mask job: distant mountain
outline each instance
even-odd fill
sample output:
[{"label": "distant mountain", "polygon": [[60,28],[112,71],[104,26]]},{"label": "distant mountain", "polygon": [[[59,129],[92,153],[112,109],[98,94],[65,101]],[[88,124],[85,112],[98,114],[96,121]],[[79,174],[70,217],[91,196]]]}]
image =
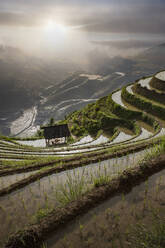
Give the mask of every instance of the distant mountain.
[{"label": "distant mountain", "polygon": [[71,63],[67,63],[64,61],[59,61],[55,59],[51,61],[44,61],[38,58],[30,56],[26,54],[17,48],[0,46],[0,132],[8,135],[10,132],[10,125],[12,121],[22,114],[23,110],[31,107],[40,103],[42,91],[43,91],[52,84],[57,86],[62,81],[70,74],[79,68]]},{"label": "distant mountain", "polygon": [[29,56],[24,53],[20,50],[16,48],[10,47],[5,47],[1,46],[0,49],[0,112],[3,112],[16,109],[21,108],[29,107],[37,101],[39,101],[40,92],[46,87],[53,83],[55,86],[67,76],[69,72],[73,72],[76,68],[73,67],[73,65],[57,61],[49,63],[37,58]]},{"label": "distant mountain", "polygon": [[142,72],[147,72],[151,74],[159,70],[161,70],[165,68],[165,43],[157,46],[155,46],[145,50],[144,52],[140,54],[135,58],[136,62],[136,66],[135,68],[136,70],[140,70]]},{"label": "distant mountain", "polygon": [[40,105],[38,119],[38,123],[42,122],[46,119],[52,116],[57,120],[62,119],[68,113],[81,108],[88,103],[93,101],[108,94],[112,91],[125,85],[129,82],[134,81],[141,77],[150,75],[155,73],[160,70],[165,68],[165,44],[161,44],[163,45],[156,46],[146,50],[138,55],[138,56],[126,58],[121,57],[107,58],[99,58],[97,54],[93,54],[93,57],[91,59],[91,67],[89,73],[78,72],[65,79],[58,88],[56,86],[52,87],[48,94],[44,93],[45,101]]},{"label": "distant mountain", "polygon": [[[134,81],[139,78],[153,74],[160,70],[165,68],[165,44],[161,44],[161,45],[153,47],[134,57],[125,58],[117,56],[113,58],[105,57],[99,58],[97,54],[93,53],[91,60],[91,66],[88,72],[80,71],[77,66],[63,62],[56,61],[46,62],[36,58],[28,56],[18,49],[7,47],[0,47],[0,131],[6,133],[6,127],[10,125],[11,121],[15,118],[20,115],[20,111],[29,107],[36,105],[38,108],[38,114],[36,120],[36,124],[40,125],[45,122],[51,117],[53,117],[57,120],[63,119],[68,113],[77,110],[101,97],[105,96],[114,90]],[[4,120],[7,116],[7,121]]]},{"label": "distant mountain", "polygon": [[[39,107],[38,120],[38,124],[42,122],[51,116],[55,118],[55,120],[59,120],[63,118],[67,114],[75,110],[79,109],[87,104],[95,101],[102,96],[107,94],[117,88],[124,84],[122,83],[127,81],[127,76],[125,76],[125,73],[119,72],[114,72],[105,76],[103,75],[96,75],[84,73],[77,72],[62,82],[59,87],[53,86],[49,89],[49,88],[43,92],[43,99]],[[46,95],[46,91],[50,92]]]},{"label": "distant mountain", "polygon": [[146,56],[146,55],[150,57],[151,58],[154,56],[158,57],[162,57],[162,55],[165,55],[165,43],[158,45],[150,48],[146,50],[146,51],[142,54]]}]

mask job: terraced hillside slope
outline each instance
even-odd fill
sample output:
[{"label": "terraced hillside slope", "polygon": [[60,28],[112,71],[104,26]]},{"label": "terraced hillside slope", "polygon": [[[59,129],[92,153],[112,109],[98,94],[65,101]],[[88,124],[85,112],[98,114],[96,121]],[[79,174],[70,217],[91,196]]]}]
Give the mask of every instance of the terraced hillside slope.
[{"label": "terraced hillside slope", "polygon": [[84,108],[82,110],[76,111],[67,116],[65,121],[70,127],[73,134],[78,137],[81,136],[90,135],[95,138],[101,134],[108,136],[113,139],[115,134],[116,135],[122,131],[126,134],[132,134],[136,135],[138,132],[146,130],[152,132],[157,131],[160,127],[164,127],[165,114],[165,110],[164,106],[165,102],[165,93],[159,89],[160,81],[163,85],[164,81],[164,71],[154,75],[153,77],[149,77],[138,80],[134,83],[122,88],[121,90],[117,90],[109,95],[102,98],[98,100],[94,103],[88,105]]},{"label": "terraced hillside slope", "polygon": [[135,56],[131,56],[128,58],[124,58],[119,56],[110,58],[112,57],[107,56],[101,59],[97,54],[93,54],[90,65],[87,72],[78,72],[74,73],[58,85],[61,86],[57,89],[56,85],[51,84],[49,89],[42,92],[43,99],[42,103],[39,108],[38,112],[37,123],[41,123],[44,122],[45,118],[49,118],[49,116],[55,116],[56,120],[60,120],[64,118],[67,114],[75,110],[77,110],[85,106],[86,104],[94,102],[95,100],[107,95],[118,88],[122,87],[126,85],[128,81],[134,81],[138,78],[152,74],[165,67],[164,57],[165,55],[165,44],[161,44],[147,49]]},{"label": "terraced hillside slope", "polygon": [[[165,150],[165,105],[163,101],[164,90],[159,88],[160,81],[165,84],[165,70],[150,77],[141,79],[122,88],[113,92],[80,110],[72,113],[67,116],[63,123],[68,123],[72,134],[72,142],[66,146],[60,147],[46,147],[44,140],[27,141],[11,139],[6,137],[0,137],[0,221],[1,225],[0,240],[0,246],[9,248],[23,247],[61,247],[63,243],[57,244],[56,234],[60,228],[72,220],[93,208],[109,197],[112,197],[119,193],[123,194],[134,187],[138,183],[142,182],[155,173],[164,169],[165,160],[164,156]],[[67,231],[63,229],[63,234],[59,234],[63,237],[67,235]],[[80,239],[81,237],[83,226],[80,225]],[[128,247],[119,245],[116,247]],[[115,244],[112,242],[110,248]],[[80,241],[76,241],[78,246]]]},{"label": "terraced hillside slope", "polygon": [[[81,66],[73,64],[69,62],[56,60],[50,61],[38,59],[34,57],[28,56],[20,50],[15,48],[0,46],[0,129],[0,133],[13,136],[26,137],[33,136],[39,125],[45,124],[53,115],[57,121],[63,119],[68,114],[85,106],[86,104],[94,102],[101,97],[105,96],[118,88],[126,85],[128,81],[134,81],[138,78],[143,76],[152,74],[165,67],[164,58],[165,54],[164,43],[146,50],[142,53],[128,58],[118,57],[111,57],[107,56],[103,59],[98,58],[96,53],[91,62],[92,65],[87,68],[83,72]],[[26,124],[26,130],[23,128]]]},{"label": "terraced hillside slope", "polygon": [[57,87],[58,84],[66,77],[76,70],[77,70],[77,66],[73,65],[69,63],[55,59],[57,61],[46,61],[43,59],[28,55],[28,54],[17,48],[0,45],[0,132],[6,135],[10,135],[10,127],[12,122],[20,116],[21,116],[24,110],[30,109],[39,105],[40,103],[42,92],[44,93],[46,88],[52,84]]}]

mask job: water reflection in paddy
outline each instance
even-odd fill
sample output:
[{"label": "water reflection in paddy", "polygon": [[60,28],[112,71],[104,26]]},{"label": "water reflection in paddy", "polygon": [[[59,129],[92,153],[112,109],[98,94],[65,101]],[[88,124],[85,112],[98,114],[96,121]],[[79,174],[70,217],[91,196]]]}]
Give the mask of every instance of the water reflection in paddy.
[{"label": "water reflection in paddy", "polygon": [[35,171],[33,172],[29,172],[17,174],[6,176],[0,177],[0,190],[1,190],[17,182],[30,176],[38,172],[39,171]]},{"label": "water reflection in paddy", "polygon": [[[145,223],[148,223],[148,221],[154,221],[155,214],[164,217],[165,193],[165,170],[164,170],[152,176],[145,182],[133,188],[131,192],[126,195],[122,195],[114,197],[101,204],[97,207],[91,210],[86,214],[84,216],[78,217],[74,221],[71,222],[61,230],[57,231],[54,235],[52,234],[49,239],[45,242],[48,248],[55,248],[70,247],[74,248],[91,247],[98,247],[102,248],[107,247],[128,247],[127,245],[128,239],[126,235],[125,236],[122,234],[128,233],[130,227],[134,227],[140,220]],[[121,242],[125,241],[126,246],[120,246]],[[155,234],[156,236],[156,229]]]},{"label": "water reflection in paddy", "polygon": [[0,239],[2,244],[6,240],[7,236],[12,233],[19,229],[23,228],[27,224],[40,208],[44,208],[48,206],[52,208],[58,205],[58,201],[56,199],[56,190],[60,184],[65,184],[67,181],[69,176],[73,178],[73,181],[78,175],[80,179],[82,174],[86,185],[91,185],[92,176],[98,176],[102,173],[104,175],[105,171],[113,177],[124,170],[130,166],[135,166],[134,162],[141,158],[144,151],[140,152],[119,158],[109,160],[99,163],[89,165],[84,167],[52,175],[41,179],[36,182],[29,185],[15,192],[4,197],[0,197],[0,206],[2,211],[0,211],[0,218],[1,228]]}]

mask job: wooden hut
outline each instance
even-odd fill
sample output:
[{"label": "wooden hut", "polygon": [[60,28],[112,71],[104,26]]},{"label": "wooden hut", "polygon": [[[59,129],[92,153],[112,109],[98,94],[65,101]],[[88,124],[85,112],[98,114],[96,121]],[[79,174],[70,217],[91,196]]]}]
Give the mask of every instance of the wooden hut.
[{"label": "wooden hut", "polygon": [[67,139],[67,137],[71,136],[70,135],[70,132],[67,124],[62,124],[64,125],[57,125],[53,126],[43,127],[44,131],[44,136],[46,141],[46,145],[48,146],[52,146],[54,145],[66,143]]}]

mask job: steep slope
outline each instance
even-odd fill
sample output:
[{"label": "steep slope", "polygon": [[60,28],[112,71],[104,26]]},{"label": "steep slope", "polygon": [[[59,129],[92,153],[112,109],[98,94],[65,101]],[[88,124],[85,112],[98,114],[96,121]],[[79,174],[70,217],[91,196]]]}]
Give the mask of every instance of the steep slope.
[{"label": "steep slope", "polygon": [[105,96],[116,89],[124,86],[129,82],[134,81],[141,77],[150,75],[165,67],[165,63],[164,58],[165,53],[164,44],[153,47],[134,57],[126,58],[119,57],[100,59],[95,55],[93,56],[93,60],[91,60],[91,70],[88,74],[80,71],[70,76],[60,83],[60,87],[52,87],[50,90],[43,93],[46,98],[42,105],[40,107],[38,122],[39,123],[44,121],[44,115],[46,118],[52,116],[57,120],[64,118],[68,113],[79,109],[84,106],[86,102],[92,102],[96,99]]},{"label": "steep slope", "polygon": [[13,121],[21,115],[25,109],[31,108],[36,105],[40,103],[42,93],[46,88],[52,84],[57,86],[68,74],[76,70],[77,66],[72,65],[65,62],[56,60],[52,61],[44,61],[38,58],[29,56],[17,48],[0,46],[0,132],[8,135],[10,132],[10,126],[12,121]]},{"label": "steep slope", "polygon": [[16,48],[10,47],[5,47],[1,46],[0,49],[0,112],[9,111],[15,109],[28,107],[35,103],[39,101],[39,97],[43,89],[48,86],[53,82],[54,85],[57,85],[65,77],[72,67],[72,65],[68,65],[65,63],[58,61],[49,63],[37,58],[29,56],[20,50]]},{"label": "steep slope", "polygon": [[[8,47],[0,47],[0,131],[6,135],[10,133],[11,122],[20,116],[24,110],[32,107],[37,106],[37,115],[35,125],[40,125],[48,121],[52,116],[57,120],[61,120],[68,114],[73,111],[80,109],[88,103],[92,103],[98,99],[107,95],[118,88],[125,86],[128,82],[132,82],[143,76],[146,76],[152,74],[165,67],[164,56],[165,54],[164,49],[165,45],[163,43],[162,45],[154,47],[135,57],[127,58],[118,57],[114,58],[109,58],[99,62],[93,63],[93,70],[89,72],[77,71],[76,73],[72,73],[77,70],[77,67],[73,65],[69,65],[65,62],[57,62],[46,63],[39,59],[26,56],[24,53],[17,49]],[[69,78],[65,76],[69,74]]]},{"label": "steep slope", "polygon": [[[122,215],[125,208],[135,217],[137,223],[137,209],[135,209],[136,216],[132,211],[135,204],[141,204],[142,220],[150,213],[153,220],[153,212],[160,221],[159,212],[151,209],[151,200],[151,194],[156,196],[152,202],[164,206],[164,186],[162,178],[165,162],[165,142],[164,138],[165,132],[165,104],[158,101],[160,95],[165,94],[150,86],[152,79],[165,84],[165,70],[147,78],[143,78],[111,93],[88,105],[84,108],[69,114],[63,122],[68,123],[72,134],[78,138],[78,142],[57,147],[36,147],[39,143],[44,143],[46,140],[20,141],[0,136],[0,156],[1,160],[0,179],[0,187],[1,207],[0,216],[2,228],[0,246],[8,248],[22,247],[26,248],[39,246],[50,236],[56,240],[50,242],[55,248],[59,229],[61,233],[61,225],[65,225],[74,220],[83,213],[96,208],[97,204],[113,197],[117,203],[122,203],[117,207],[112,202],[105,202],[105,208],[98,206],[108,222],[107,229],[103,224],[103,229],[99,228],[95,232],[97,212],[94,210],[94,232],[102,236],[108,230],[108,245],[112,225],[109,221],[110,213],[117,228],[113,229],[118,243],[119,219],[115,209],[120,209],[121,217],[129,215]],[[79,222],[74,235],[80,233],[80,244],[82,244],[82,234],[84,222],[81,226]],[[155,184],[148,178],[155,173]],[[113,205],[115,210],[115,214],[111,214]],[[130,208],[124,204],[129,204],[132,197]],[[90,214],[93,221],[93,210]],[[96,74],[89,77],[96,78]],[[125,193],[129,192],[128,199]],[[140,183],[144,181],[143,188]],[[161,240],[165,240],[163,234]],[[125,239],[128,241],[128,234]],[[83,240],[87,240],[83,235]],[[136,191],[132,190],[134,186]],[[130,199],[130,191],[132,195]],[[87,222],[89,218],[89,212]]]},{"label": "steep slope", "polygon": [[[148,125],[149,129],[155,132],[159,129],[159,123],[164,126],[165,114],[165,110],[164,93],[160,93],[152,90],[149,83],[154,79],[161,80],[157,78],[160,77],[163,85],[165,77],[165,71],[159,73],[148,78],[137,80],[134,84],[130,84],[128,87],[124,87],[120,90],[115,91],[109,95],[102,98],[80,110],[72,113],[67,116],[65,121],[70,126],[72,133],[76,136],[80,136],[89,135],[96,136],[103,132],[106,136],[107,135],[113,136],[118,128],[118,132],[122,127],[125,131],[128,130],[137,135],[139,126],[141,130]],[[134,110],[132,106],[136,106]],[[128,103],[129,105],[125,104]]]},{"label": "steep slope", "polygon": [[146,75],[146,71],[147,72],[151,74],[156,73],[156,72],[164,69],[165,65],[165,59],[164,61],[165,53],[165,44],[160,44],[160,45],[152,47],[146,50],[141,54],[139,54],[136,58],[136,68],[143,73],[143,76]]},{"label": "steep slope", "polygon": [[[40,105],[38,117],[39,120],[38,123],[43,121],[53,115],[57,121],[65,117],[65,115],[75,110],[79,109],[87,104],[95,101],[102,96],[122,85],[124,78],[124,73],[118,74],[120,73],[113,73],[110,75],[105,76],[84,74],[79,72],[77,72],[61,83],[59,88],[52,86],[50,94],[46,97],[44,102]],[[43,94],[46,95],[46,92]]]}]

